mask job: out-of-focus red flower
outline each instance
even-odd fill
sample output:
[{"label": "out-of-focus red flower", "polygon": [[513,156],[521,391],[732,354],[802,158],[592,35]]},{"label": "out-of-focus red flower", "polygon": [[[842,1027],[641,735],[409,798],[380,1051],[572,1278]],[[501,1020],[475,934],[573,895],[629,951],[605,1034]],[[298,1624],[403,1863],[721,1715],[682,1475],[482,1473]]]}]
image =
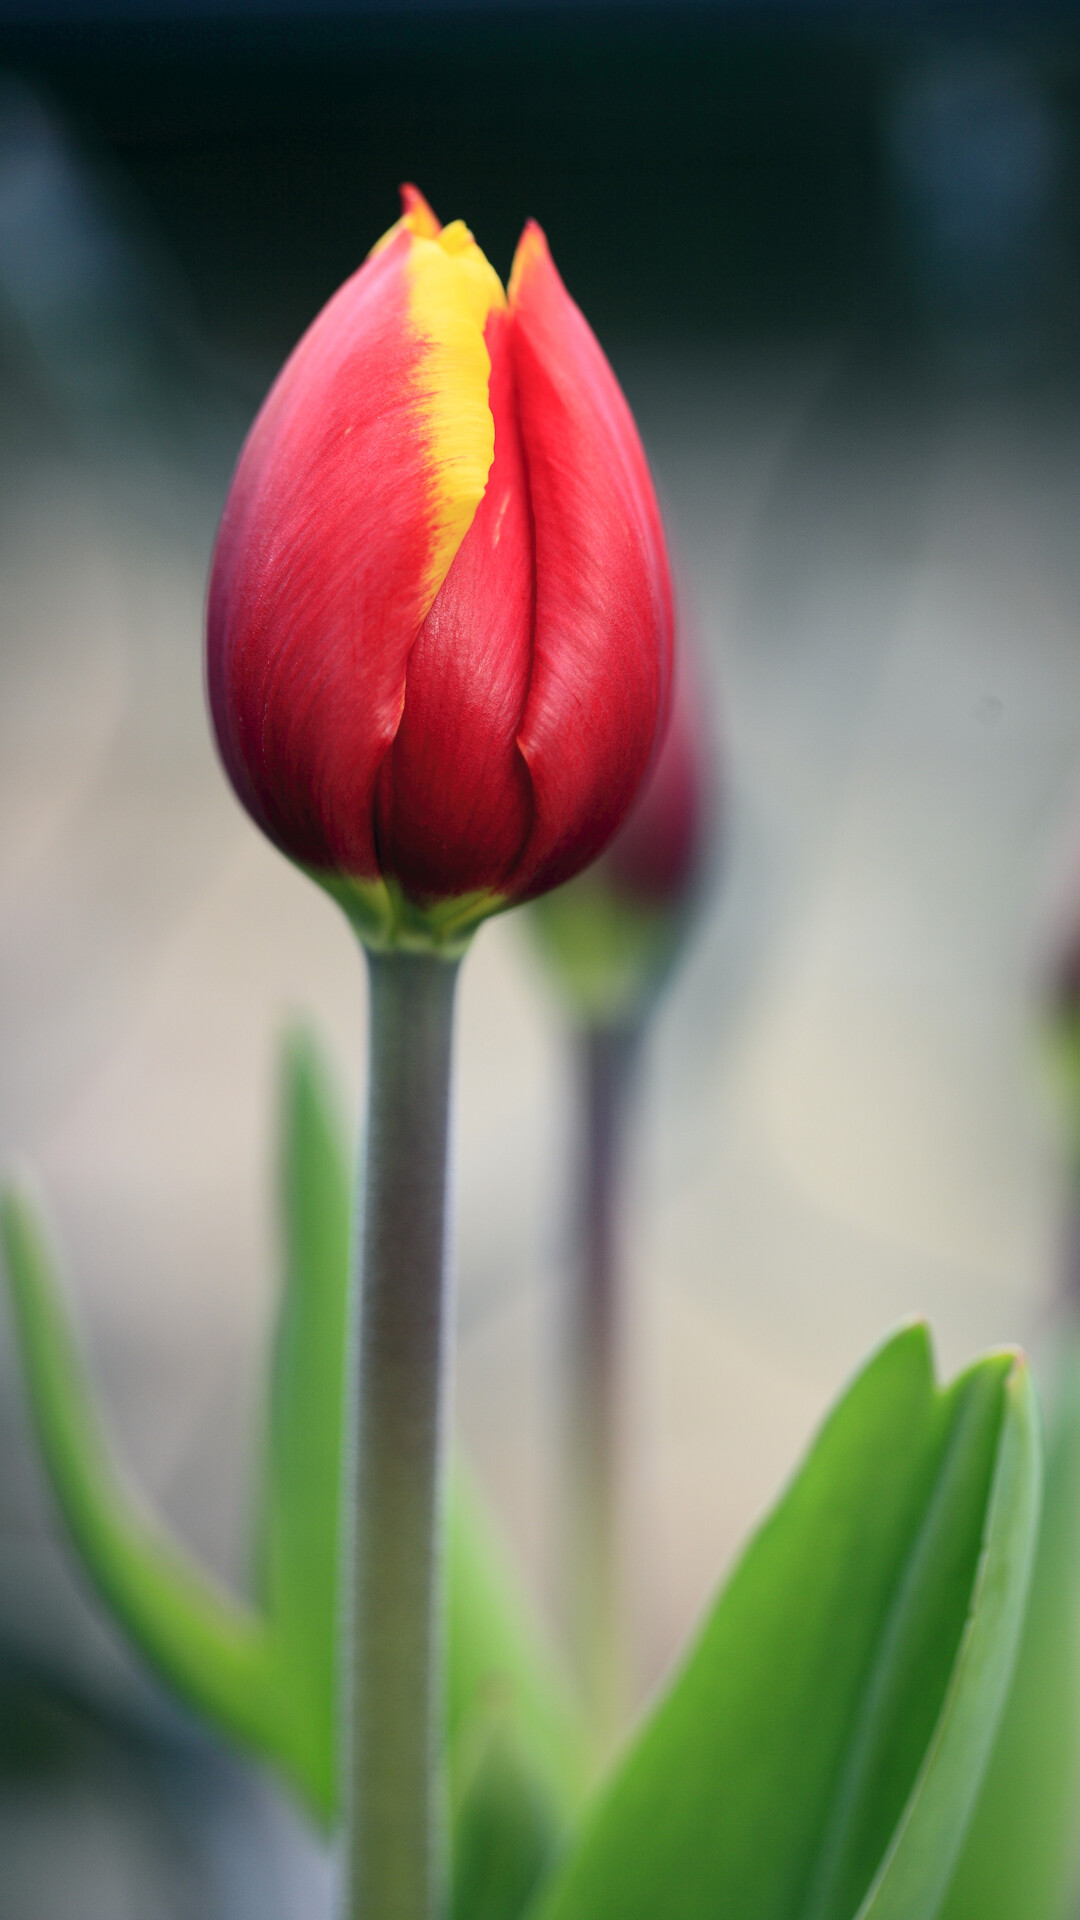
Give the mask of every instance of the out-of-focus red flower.
[{"label": "out-of-focus red flower", "polygon": [[624,821],[599,862],[608,885],[625,897],[673,911],[688,905],[699,876],[709,821],[712,775],[706,727],[684,650],[679,652],[670,716],[658,754]]},{"label": "out-of-focus red flower", "polygon": [[560,281],[539,227],[525,226],[506,293],[464,224],[442,227],[415,188],[404,189],[402,217],[316,319],[275,382],[244,447],[224,512],[212,571],[208,610],[208,692],[220,749],[238,795],[275,844],[331,887],[372,942],[461,938],[485,914],[559,884],[596,856],[624,816],[648,764],[667,701],[672,621],[668,559],[653,487],[631,413],[596,339]]},{"label": "out-of-focus red flower", "polygon": [[707,848],[715,830],[716,779],[711,742],[687,648],[677,646],[670,717],[659,750],[624,821],[599,859],[571,882],[537,902],[531,913],[540,943],[577,1015],[588,1025],[632,1025],[641,1020],[660,989],[679,950],[700,889]]}]

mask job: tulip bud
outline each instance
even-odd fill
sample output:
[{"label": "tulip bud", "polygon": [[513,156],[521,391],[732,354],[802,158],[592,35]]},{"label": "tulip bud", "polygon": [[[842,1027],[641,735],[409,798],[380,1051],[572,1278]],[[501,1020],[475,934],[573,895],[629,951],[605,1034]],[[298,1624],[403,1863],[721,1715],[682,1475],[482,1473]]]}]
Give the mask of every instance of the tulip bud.
[{"label": "tulip bud", "polygon": [[403,189],[403,215],[316,319],[277,378],[243,449],[219,531],[208,602],[208,692],[220,750],[239,797],[270,838],[337,896],[371,946],[459,947],[482,917],[562,883],[596,856],[625,815],[647,766],[668,695],[672,622],[667,550],[649,472],[629,409],[600,347],[560,281],[539,227],[526,225],[505,291],[463,222],[443,228],[415,188]]},{"label": "tulip bud", "polygon": [[1047,1007],[1051,1019],[1062,1026],[1072,1029],[1080,1028],[1080,928],[1074,927],[1056,962],[1047,984]]},{"label": "tulip bud", "polygon": [[1080,1315],[1080,923],[1073,917],[1042,980],[1043,1040],[1052,1083],[1060,1105],[1070,1179],[1069,1194],[1060,1254],[1059,1291],[1066,1308],[1074,1316]]},{"label": "tulip bud", "polygon": [[677,651],[671,716],[658,753],[623,824],[599,860],[566,885],[536,902],[531,912],[532,927],[564,993],[587,1027],[632,1027],[644,1017],[676,957],[698,893],[711,813],[711,774],[707,742],[685,647]]}]

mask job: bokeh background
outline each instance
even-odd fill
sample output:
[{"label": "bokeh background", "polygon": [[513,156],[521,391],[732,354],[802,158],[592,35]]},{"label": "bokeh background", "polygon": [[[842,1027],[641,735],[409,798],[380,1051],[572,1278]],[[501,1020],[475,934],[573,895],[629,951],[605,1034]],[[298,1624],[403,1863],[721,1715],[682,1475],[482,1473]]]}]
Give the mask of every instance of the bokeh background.
[{"label": "bokeh background", "polygon": [[[1072,7],[765,4],[192,5],[0,4],[0,1156],[29,1161],[46,1189],[116,1441],[137,1482],[219,1574],[242,1585],[266,1340],[280,1271],[273,1200],[277,1043],[288,1019],[317,1021],[355,1116],[365,1074],[362,969],[338,912],[263,842],[233,800],[210,745],[202,694],[201,607],[214,528],[243,431],[285,352],[395,214],[397,181],[414,178],[446,220],[462,214],[503,274],[525,215],[536,214],[636,408],[666,510],[721,763],[722,817],[696,936],[651,1032],[627,1219],[632,1498],[627,1551],[638,1693],[652,1686],[857,1357],[903,1315],[928,1314],[947,1371],[990,1342],[1050,1347],[1069,1205],[1068,1149],[1039,1019],[1046,975],[1080,901],[1080,32]],[[207,1749],[129,1658],[70,1567],[30,1445],[6,1318],[0,1315],[0,1920],[324,1913],[330,1868],[265,1782]],[[471,1458],[557,1634],[555,1425],[576,1139],[566,1025],[518,915],[483,929],[464,973],[458,1089],[459,1424]]]}]

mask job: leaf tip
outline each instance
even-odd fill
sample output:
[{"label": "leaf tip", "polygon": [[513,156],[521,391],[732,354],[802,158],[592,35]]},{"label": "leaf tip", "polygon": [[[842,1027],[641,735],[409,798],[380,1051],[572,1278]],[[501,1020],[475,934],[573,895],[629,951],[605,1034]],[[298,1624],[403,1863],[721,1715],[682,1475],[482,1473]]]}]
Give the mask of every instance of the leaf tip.
[{"label": "leaf tip", "polygon": [[287,1087],[294,1089],[320,1083],[324,1072],[321,1049],[314,1027],[301,1017],[297,1016],[289,1020],[285,1026],[280,1039],[280,1073]]},{"label": "leaf tip", "polygon": [[936,1364],[932,1330],[928,1319],[921,1315],[913,1315],[904,1319],[884,1338],[865,1364],[869,1368],[879,1361],[907,1361],[925,1373],[931,1384],[936,1382]]},{"label": "leaf tip", "polygon": [[0,1242],[11,1291],[18,1302],[31,1282],[30,1268],[40,1266],[41,1249],[45,1239],[44,1206],[37,1182],[29,1165],[19,1162],[8,1163],[0,1179]]},{"label": "leaf tip", "polygon": [[1004,1365],[1003,1392],[1007,1403],[1018,1413],[1029,1419],[1038,1418],[1038,1397],[1031,1363],[1026,1352],[1018,1346],[1000,1349]]},{"label": "leaf tip", "polygon": [[279,1083],[282,1087],[284,1112],[295,1119],[302,1113],[336,1138],[342,1133],[337,1086],[326,1047],[313,1024],[297,1016],[287,1024],[281,1036],[279,1052]]}]

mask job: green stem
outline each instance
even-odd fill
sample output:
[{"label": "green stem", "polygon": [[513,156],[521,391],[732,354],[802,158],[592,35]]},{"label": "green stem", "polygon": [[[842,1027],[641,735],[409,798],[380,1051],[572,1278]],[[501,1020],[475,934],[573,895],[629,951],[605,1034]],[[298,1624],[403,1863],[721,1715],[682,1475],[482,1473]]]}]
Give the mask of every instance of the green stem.
[{"label": "green stem", "polygon": [[441,1741],[441,1473],[447,1303],[445,1268],[446,1174],[452,1022],[456,964],[427,954],[369,954],[371,1009],[370,1079],[359,1303],[350,1354],[352,1535],[345,1647],[346,1920],[436,1920],[443,1890],[442,1810],[439,1789]]},{"label": "green stem", "polygon": [[625,1703],[625,1637],[620,1570],[620,1405],[622,1388],[621,1209],[627,1128],[640,1041],[639,1029],[635,1026],[588,1028],[580,1042],[584,1139],[583,1176],[580,1196],[579,1265],[572,1301],[567,1370],[568,1484],[570,1619],[575,1664],[587,1699],[598,1765],[604,1765],[621,1730]]},{"label": "green stem", "polygon": [[1074,1152],[1071,1170],[1071,1179],[1064,1228],[1062,1253],[1059,1267],[1060,1297],[1065,1310],[1074,1317],[1080,1316],[1080,1152]]}]

